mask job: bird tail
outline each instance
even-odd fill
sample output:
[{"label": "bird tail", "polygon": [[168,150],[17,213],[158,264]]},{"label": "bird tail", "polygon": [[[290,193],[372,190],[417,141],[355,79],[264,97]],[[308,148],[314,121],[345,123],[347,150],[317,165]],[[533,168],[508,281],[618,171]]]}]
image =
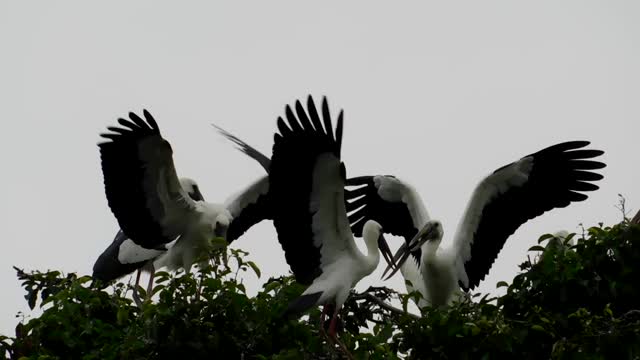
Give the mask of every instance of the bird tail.
[{"label": "bird tail", "polygon": [[286,310],[283,315],[285,317],[294,317],[298,316],[304,312],[317,304],[323,292],[317,292],[303,295],[299,297],[295,300],[291,302]]}]

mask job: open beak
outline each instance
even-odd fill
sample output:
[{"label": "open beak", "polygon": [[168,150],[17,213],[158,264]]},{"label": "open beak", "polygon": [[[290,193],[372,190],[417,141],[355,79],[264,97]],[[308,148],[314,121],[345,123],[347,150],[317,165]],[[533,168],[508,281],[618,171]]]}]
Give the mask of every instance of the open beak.
[{"label": "open beak", "polygon": [[[422,246],[430,237],[434,229],[430,227],[427,231],[422,230],[417,233],[409,242],[402,245],[398,250],[391,261],[391,263],[395,265],[395,269],[390,265],[384,270],[382,277],[385,280],[387,280],[393,276],[401,267],[408,258],[411,253]],[[389,270],[394,270],[385,278],[384,278]]]},{"label": "open beak", "polygon": [[394,262],[392,253],[384,236],[382,232],[381,232],[378,238],[378,247],[388,265],[388,268],[396,269],[395,263]]}]

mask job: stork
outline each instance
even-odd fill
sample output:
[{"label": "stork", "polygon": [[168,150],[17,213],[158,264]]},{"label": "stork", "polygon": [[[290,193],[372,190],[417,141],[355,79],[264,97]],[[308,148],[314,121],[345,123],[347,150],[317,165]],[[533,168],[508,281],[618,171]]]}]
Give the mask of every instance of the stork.
[{"label": "stork", "polygon": [[379,224],[373,220],[367,221],[363,228],[363,236],[368,254],[362,254],[355,244],[347,216],[344,198],[344,189],[346,177],[345,167],[340,158],[343,122],[343,111],[338,116],[335,135],[326,98],[322,101],[322,120],[317,112],[313,99],[309,95],[306,112],[299,100],[295,104],[295,115],[289,105],[285,108],[287,122],[280,117],[277,121],[279,132],[275,134],[269,176],[271,196],[273,200],[273,221],[278,234],[278,239],[285,253],[285,258],[298,282],[308,286],[301,296],[292,302],[286,311],[286,315],[299,315],[314,306],[324,305],[321,317],[321,332],[324,333],[324,318],[332,307],[332,315],[328,330],[329,336],[345,350],[344,346],[336,336],[336,323],[339,310],[346,300],[351,289],[363,278],[372,273],[379,263],[379,250],[390,264],[391,254]]},{"label": "stork", "polygon": [[[142,270],[148,270],[151,274],[147,288],[147,294],[151,291],[155,269],[153,265],[153,261],[163,254],[170,248],[173,243],[163,244],[156,248],[148,249],[137,244],[131,239],[127,237],[121,229],[116,234],[113,241],[103,252],[93,266],[93,278],[101,281],[102,286],[106,285],[110,281],[119,278],[137,270],[136,281],[136,288],[138,284]],[[203,201],[204,199],[195,181],[188,178],[181,178],[180,183],[181,187],[189,196],[193,201]]]},{"label": "stork", "polygon": [[[271,219],[271,210],[268,191],[269,179],[265,174],[221,204],[205,202],[196,184],[188,181],[179,182],[174,165],[171,145],[161,135],[157,123],[148,111],[143,110],[144,120],[134,113],[129,113],[129,120],[119,119],[120,127],[108,127],[109,133],[101,134],[107,141],[99,143],[107,202],[122,229],[106,252],[110,258],[116,257],[115,270],[93,272],[100,278],[111,280],[140,268],[152,260],[154,269],[166,266],[172,270],[181,267],[189,271],[193,263],[212,248],[211,240],[217,237],[224,237],[228,243],[234,241],[253,225],[265,219]],[[99,270],[104,270],[102,256],[96,264]],[[139,256],[126,256],[132,253]]]},{"label": "stork", "polygon": [[396,268],[389,277],[399,269],[409,284],[408,291],[417,290],[425,300],[417,305],[440,307],[448,305],[461,294],[460,287],[466,291],[474,288],[484,279],[509,236],[527,221],[555,208],[563,208],[574,202],[584,201],[589,197],[582,192],[596,191],[599,187],[592,183],[603,178],[601,174],[591,171],[605,167],[604,163],[590,160],[603,154],[600,150],[582,149],[590,143],[586,141],[570,141],[551,146],[499,168],[485,178],[476,186],[450,246],[442,247],[443,228],[439,221],[431,220],[419,195],[410,184],[390,175],[367,176],[350,179],[347,185],[359,187],[348,192],[348,197],[358,198],[348,204],[349,220],[357,237],[364,232],[364,221],[375,220],[389,233],[403,237],[406,241],[394,256]]}]

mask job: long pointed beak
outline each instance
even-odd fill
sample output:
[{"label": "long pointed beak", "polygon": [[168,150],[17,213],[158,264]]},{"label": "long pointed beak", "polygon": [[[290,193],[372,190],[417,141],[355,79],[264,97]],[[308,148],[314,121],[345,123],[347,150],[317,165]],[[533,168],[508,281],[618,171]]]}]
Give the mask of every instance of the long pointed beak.
[{"label": "long pointed beak", "polygon": [[199,187],[196,186],[194,190],[196,190],[192,193],[194,194],[190,194],[193,200],[196,201],[204,201],[204,198],[201,192],[200,193]]},{"label": "long pointed beak", "polygon": [[385,281],[390,279],[393,275],[395,275],[404,263],[408,258],[411,253],[408,251],[406,251],[406,247],[403,249],[399,249],[399,250],[394,257],[394,259],[399,258],[399,262],[395,263],[395,268],[385,279],[384,277],[387,272],[393,267],[389,266],[388,266],[383,273],[382,277],[383,277]]},{"label": "long pointed beak", "polygon": [[383,256],[383,257],[388,265],[388,269],[389,268],[397,269],[394,262],[392,253],[385,238],[381,232],[378,238],[378,247]]},{"label": "long pointed beak", "polygon": [[401,267],[408,258],[411,253],[422,246],[428,239],[433,230],[429,228],[429,231],[425,231],[421,230],[407,243],[403,244],[397,251],[392,260],[396,268],[385,278],[384,278],[387,272],[393,268],[389,265],[383,273],[382,278],[386,280],[390,279]]}]

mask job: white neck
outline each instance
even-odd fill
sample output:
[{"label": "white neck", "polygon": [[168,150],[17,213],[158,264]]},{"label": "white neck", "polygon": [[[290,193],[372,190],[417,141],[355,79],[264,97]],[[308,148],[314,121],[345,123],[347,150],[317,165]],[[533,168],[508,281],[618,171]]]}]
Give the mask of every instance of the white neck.
[{"label": "white neck", "polygon": [[367,249],[367,253],[366,258],[369,266],[371,266],[374,270],[378,266],[380,258],[380,254],[377,243],[378,236],[373,237],[369,235],[371,234],[366,234],[364,238],[365,244]]},{"label": "white neck", "polygon": [[441,240],[442,239],[433,239],[435,240],[430,240],[425,242],[421,247],[423,259],[424,259],[423,262],[431,263],[435,262],[437,250],[438,251]]}]

